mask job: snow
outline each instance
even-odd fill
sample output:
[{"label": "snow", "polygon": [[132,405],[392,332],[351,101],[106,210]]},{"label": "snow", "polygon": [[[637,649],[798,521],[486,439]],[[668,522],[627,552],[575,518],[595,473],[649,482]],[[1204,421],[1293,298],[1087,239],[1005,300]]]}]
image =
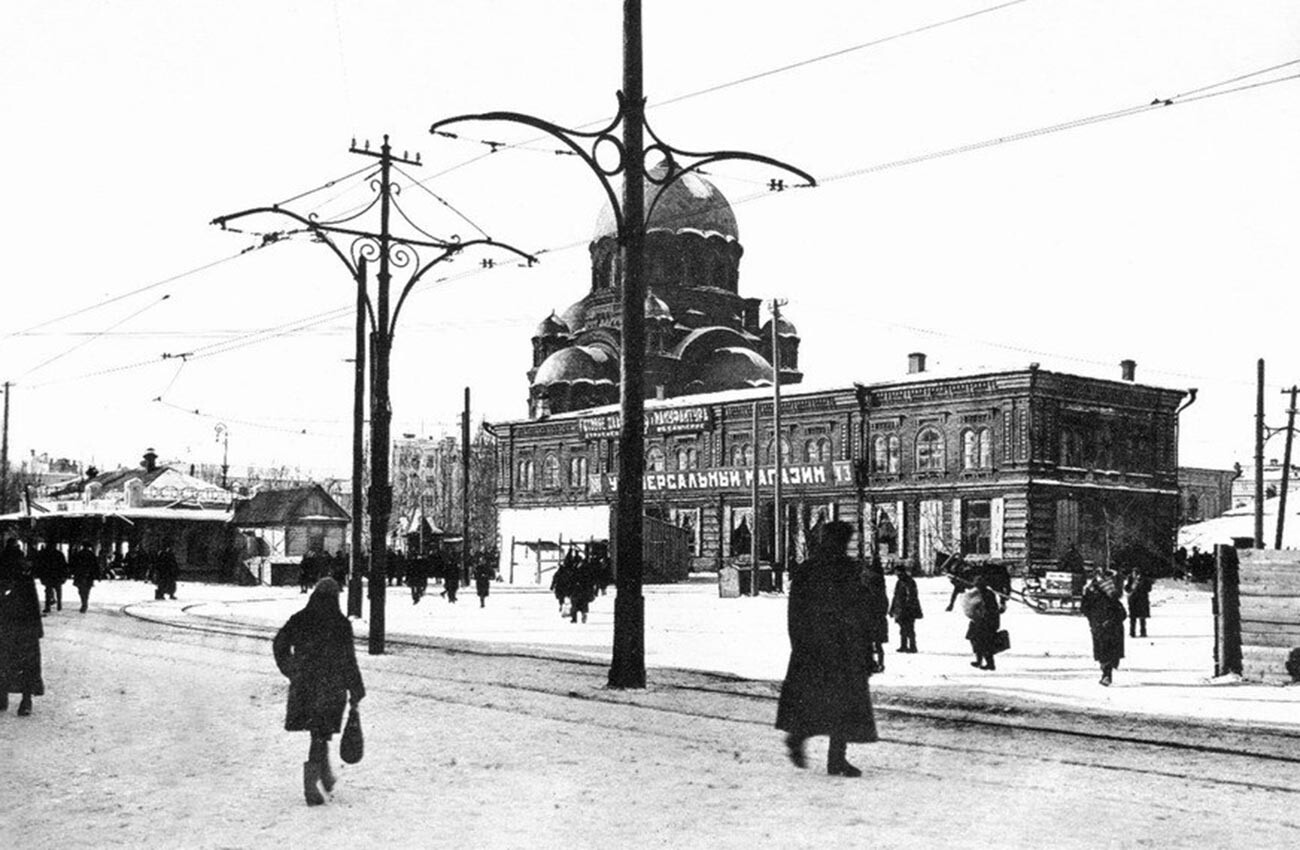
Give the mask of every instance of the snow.
[{"label": "snow", "polygon": [[[873,678],[872,687],[886,699],[892,687],[910,694],[959,690],[1004,702],[1026,702],[1084,710],[1181,717],[1212,721],[1300,727],[1300,689],[1214,678],[1212,598],[1207,587],[1165,580],[1155,583],[1147,638],[1128,638],[1125,658],[1110,688],[1100,687],[1086,620],[1079,615],[1041,614],[1011,602],[1001,624],[1010,632],[1012,648],[998,657],[997,671],[974,670],[960,607],[944,612],[951,586],[945,578],[922,578],[918,580],[925,617],[917,623],[919,654],[899,655],[888,649],[885,672]],[[783,677],[789,650],[785,626],[786,598],[779,594],[721,600],[713,582],[699,580],[676,585],[646,585],[646,666],[714,672],[777,682]],[[455,606],[440,598],[438,585],[416,606],[405,587],[389,587],[386,620],[390,639],[483,644],[608,661],[612,640],[614,591],[593,601],[587,624],[561,619],[554,596],[544,589],[510,587],[498,582],[481,610],[472,586],[461,589]],[[297,588],[247,588],[184,584],[173,607],[148,607],[177,616],[279,627],[304,602]],[[146,598],[147,585],[117,582],[97,585],[93,599],[118,604]],[[357,635],[366,635],[367,621],[355,622]]]}]

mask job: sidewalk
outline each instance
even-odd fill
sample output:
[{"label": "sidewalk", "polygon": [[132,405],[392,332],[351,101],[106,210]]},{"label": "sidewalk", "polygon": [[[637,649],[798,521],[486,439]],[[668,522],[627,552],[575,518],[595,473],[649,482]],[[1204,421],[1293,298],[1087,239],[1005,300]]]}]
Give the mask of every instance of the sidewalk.
[{"label": "sidewalk", "polygon": [[[1213,680],[1213,625],[1207,589],[1175,582],[1159,582],[1152,594],[1153,616],[1148,622],[1148,638],[1128,639],[1125,659],[1111,688],[1100,687],[1086,620],[1080,616],[1039,614],[1013,602],[1001,621],[1011,635],[1012,649],[999,656],[997,672],[973,670],[961,611],[945,612],[950,586],[946,579],[919,579],[925,618],[918,622],[918,655],[887,654],[886,671],[872,679],[880,699],[920,700],[960,698],[1006,705],[1030,704],[1077,711],[1149,715],[1300,730],[1300,688]],[[748,679],[780,681],[788,659],[784,595],[721,600],[713,583],[646,586],[646,663],[649,668],[676,668],[727,674]],[[387,627],[389,639],[504,646],[545,654],[608,660],[612,637],[613,594],[595,600],[586,625],[562,618],[549,591],[496,585],[482,610],[472,588],[462,588],[455,606],[438,596],[437,586],[416,606],[405,587],[388,587]],[[139,602],[148,614],[277,628],[306,601],[297,589],[182,584],[178,602],[153,603],[149,585],[112,581],[96,587],[93,602],[118,606]],[[354,625],[359,637],[367,633],[364,618]]]}]

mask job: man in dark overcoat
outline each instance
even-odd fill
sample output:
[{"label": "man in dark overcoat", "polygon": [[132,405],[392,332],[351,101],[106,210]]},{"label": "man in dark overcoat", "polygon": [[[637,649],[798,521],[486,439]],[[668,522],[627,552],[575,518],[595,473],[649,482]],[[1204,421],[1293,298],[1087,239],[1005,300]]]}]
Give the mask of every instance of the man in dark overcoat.
[{"label": "man in dark overcoat", "polygon": [[586,624],[590,604],[595,594],[595,580],[590,563],[586,558],[579,556],[569,576],[568,583],[568,594],[570,601],[570,608],[571,622],[576,623],[580,614],[582,622]]},{"label": "man in dark overcoat", "polygon": [[428,583],[428,561],[426,557],[418,554],[407,559],[406,566],[406,582],[411,594],[412,604],[418,604],[426,592]]},{"label": "man in dark overcoat", "polygon": [[1128,601],[1129,637],[1147,637],[1147,628],[1146,621],[1150,616],[1150,595],[1153,585],[1152,579],[1140,568],[1130,573],[1125,583]]},{"label": "man in dark overcoat", "polygon": [[68,563],[62,552],[55,546],[47,541],[41,548],[36,557],[35,576],[42,584],[44,591],[44,612],[49,613],[53,608],[62,611],[62,591],[69,574]]},{"label": "man in dark overcoat", "polygon": [[17,713],[20,717],[30,715],[32,710],[32,697],[44,694],[40,648],[43,632],[41,607],[29,564],[17,541],[10,538],[0,552],[0,711],[8,710],[9,693],[22,694]]},{"label": "man in dark overcoat", "polygon": [[474,569],[474,577],[477,595],[480,600],[480,608],[485,607],[485,601],[490,593],[491,584],[495,577],[496,571],[494,564],[490,561],[486,553],[477,553]]},{"label": "man in dark overcoat", "polygon": [[100,576],[98,559],[88,544],[83,542],[73,553],[69,565],[73,583],[77,589],[81,601],[80,612],[86,614],[91,589]]},{"label": "man in dark overcoat", "polygon": [[866,592],[869,632],[875,673],[884,672],[885,645],[889,642],[888,623],[890,604],[883,568],[878,555],[873,555],[863,575],[863,582]]},{"label": "man in dark overcoat", "polygon": [[788,625],[791,653],[778,704],[776,728],[785,731],[789,759],[798,767],[806,766],[804,743],[809,736],[828,735],[830,739],[827,762],[828,774],[849,777],[861,776],[861,771],[846,760],[847,743],[870,743],[878,740],[869,686],[872,670],[866,591],[859,578],[857,566],[846,554],[846,546],[853,533],[852,526],[839,520],[823,524],[814,542],[814,555],[792,572],[788,608]]},{"label": "man in dark overcoat", "polygon": [[896,582],[893,596],[890,606],[889,613],[898,624],[900,633],[900,645],[897,651],[901,653],[917,653],[915,621],[923,617],[916,580],[911,576],[908,564],[899,564],[896,570]]},{"label": "man in dark overcoat", "polygon": [[1111,684],[1113,670],[1118,667],[1124,655],[1124,626],[1126,611],[1120,600],[1121,591],[1113,573],[1098,567],[1084,589],[1080,605],[1081,610],[1088,619],[1092,640],[1094,659],[1099,663],[1102,673],[1100,684],[1107,687]]}]

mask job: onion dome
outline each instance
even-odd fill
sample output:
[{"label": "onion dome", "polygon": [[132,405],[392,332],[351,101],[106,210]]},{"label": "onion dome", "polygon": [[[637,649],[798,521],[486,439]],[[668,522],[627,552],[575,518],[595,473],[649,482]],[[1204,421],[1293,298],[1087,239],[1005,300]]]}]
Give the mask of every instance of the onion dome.
[{"label": "onion dome", "polygon": [[543,338],[557,336],[567,335],[571,332],[569,326],[558,317],[553,310],[538,326],[533,338]]},{"label": "onion dome", "polygon": [[566,325],[570,332],[579,330],[583,328],[585,324],[587,307],[586,306],[585,300],[579,300],[566,309],[558,319]]},{"label": "onion dome", "polygon": [[603,348],[596,346],[570,346],[553,353],[539,366],[533,381],[534,386],[583,383],[617,385],[618,376],[617,365],[613,356]]},{"label": "onion dome", "polygon": [[712,352],[702,365],[700,372],[703,391],[708,392],[773,385],[773,371],[771,365],[759,355],[748,348],[736,347],[722,347]]},{"label": "onion dome", "polygon": [[668,305],[661,299],[652,292],[648,292],[644,304],[644,316],[647,321],[663,321],[672,322],[674,318]]},{"label": "onion dome", "polygon": [[[777,332],[778,337],[798,337],[798,333],[796,327],[783,316],[778,319]],[[765,339],[770,338],[772,331],[772,320],[770,319],[760,328],[760,335]]]},{"label": "onion dome", "polygon": [[[651,212],[650,205],[660,191],[660,186],[647,180],[645,184],[644,202],[649,218],[646,224],[647,232],[656,230],[674,233],[692,231],[705,235],[719,235],[729,240],[738,241],[738,227],[732,207],[717,187],[694,171],[682,176],[667,186]],[[599,214],[592,242],[616,235],[616,220],[611,207],[607,202]],[[649,175],[661,180],[667,173],[666,164],[662,162],[650,169]]]}]

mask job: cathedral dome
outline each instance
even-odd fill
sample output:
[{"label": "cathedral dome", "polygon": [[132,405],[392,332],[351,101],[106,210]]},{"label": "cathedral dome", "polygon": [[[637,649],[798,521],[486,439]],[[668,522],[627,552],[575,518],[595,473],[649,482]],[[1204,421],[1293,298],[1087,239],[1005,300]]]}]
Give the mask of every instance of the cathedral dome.
[{"label": "cathedral dome", "polygon": [[771,365],[755,352],[747,348],[729,346],[717,349],[708,357],[700,371],[702,391],[707,392],[768,386],[773,384],[773,371]]},{"label": "cathedral dome", "polygon": [[[796,327],[783,316],[778,320],[777,335],[780,337],[798,337],[798,333]],[[770,318],[760,329],[760,336],[766,339],[770,338],[772,331],[772,322]]]},{"label": "cathedral dome", "polygon": [[617,365],[613,357],[600,346],[570,346],[552,354],[539,366],[533,382],[535,386],[582,383],[597,384],[617,384]]},{"label": "cathedral dome", "polygon": [[538,326],[534,335],[535,338],[543,338],[560,335],[566,335],[570,333],[570,327],[557,317],[553,310]]},{"label": "cathedral dome", "polygon": [[[681,177],[665,189],[647,224],[646,231],[695,232],[704,235],[719,235],[731,241],[738,241],[738,227],[731,205],[716,186],[693,171]],[[616,236],[616,221],[611,206],[606,202],[599,215],[592,241]],[[647,211],[661,187],[646,180],[644,203]],[[662,162],[649,171],[657,179],[666,174],[666,166]]]},{"label": "cathedral dome", "polygon": [[560,317],[560,321],[564,323],[570,331],[579,330],[583,328],[585,324],[587,307],[586,306],[585,300],[579,300],[566,309]]},{"label": "cathedral dome", "polygon": [[674,318],[669,307],[666,302],[659,298],[652,292],[648,292],[645,300],[644,309],[644,315],[646,320],[665,320],[671,322]]}]

